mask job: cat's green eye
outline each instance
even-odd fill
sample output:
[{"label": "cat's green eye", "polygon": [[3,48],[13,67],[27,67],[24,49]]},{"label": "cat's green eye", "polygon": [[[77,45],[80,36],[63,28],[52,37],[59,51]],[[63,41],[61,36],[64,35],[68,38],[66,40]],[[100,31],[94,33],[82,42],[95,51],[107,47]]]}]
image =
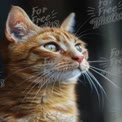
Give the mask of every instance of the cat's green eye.
[{"label": "cat's green eye", "polygon": [[82,52],[82,48],[81,44],[76,44],[75,47],[79,52]]},{"label": "cat's green eye", "polygon": [[45,48],[50,51],[55,52],[57,52],[59,49],[58,45],[54,43],[48,43],[44,45],[44,49]]}]

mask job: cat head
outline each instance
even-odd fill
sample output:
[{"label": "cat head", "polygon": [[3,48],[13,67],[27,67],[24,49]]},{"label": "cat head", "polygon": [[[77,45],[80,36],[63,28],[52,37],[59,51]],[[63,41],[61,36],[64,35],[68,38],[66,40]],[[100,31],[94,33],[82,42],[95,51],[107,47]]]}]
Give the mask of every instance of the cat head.
[{"label": "cat head", "polygon": [[9,56],[10,62],[14,64],[14,66],[21,68],[24,67],[28,67],[25,72],[24,69],[22,72],[28,73],[27,70],[29,70],[29,73],[36,74],[37,74],[41,77],[45,77],[49,79],[48,80],[52,81],[56,80],[63,81],[67,81],[76,80],[81,74],[85,72],[89,69],[89,65],[87,60],[88,58],[88,53],[86,48],[85,47],[85,43],[71,33],[73,30],[75,13],[71,13],[63,22],[60,27],[39,27],[32,22],[22,8],[15,6],[13,6],[10,11],[7,18],[5,32],[7,38],[10,43],[9,46]]}]

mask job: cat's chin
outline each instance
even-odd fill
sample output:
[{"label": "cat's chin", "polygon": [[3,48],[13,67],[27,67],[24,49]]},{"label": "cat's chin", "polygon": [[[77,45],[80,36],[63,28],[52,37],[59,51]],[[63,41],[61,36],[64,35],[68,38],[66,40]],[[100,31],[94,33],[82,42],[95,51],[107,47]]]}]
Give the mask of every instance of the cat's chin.
[{"label": "cat's chin", "polygon": [[[75,83],[76,83],[76,82],[81,74],[82,74],[82,71],[79,69],[75,69],[75,70],[68,72],[65,74],[64,73],[64,78],[62,79],[63,83],[70,83],[68,82],[72,83],[70,82]],[[69,74],[68,76],[66,75]]]},{"label": "cat's chin", "polygon": [[[81,66],[78,68],[72,71],[68,72],[64,74],[64,80],[65,78],[64,83],[76,83],[79,77],[83,74],[88,71],[89,67],[89,65],[86,66],[86,64],[84,68],[83,66],[81,69]],[[69,74],[68,76],[67,78],[67,74]]]},{"label": "cat's chin", "polygon": [[80,66],[79,68],[72,70],[62,73],[62,75],[60,75],[62,77],[58,77],[59,75],[59,72],[55,72],[55,75],[56,77],[54,77],[54,81],[59,81],[61,83],[76,83],[81,74],[82,74],[87,71],[84,70],[84,71],[80,69]]}]

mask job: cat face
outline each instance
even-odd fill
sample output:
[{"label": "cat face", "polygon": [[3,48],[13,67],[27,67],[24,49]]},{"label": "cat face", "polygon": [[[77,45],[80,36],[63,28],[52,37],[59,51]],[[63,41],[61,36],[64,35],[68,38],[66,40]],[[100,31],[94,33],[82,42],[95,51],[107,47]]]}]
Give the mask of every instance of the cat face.
[{"label": "cat face", "polygon": [[32,22],[27,15],[21,8],[13,6],[8,16],[8,18],[6,24],[6,29],[5,33],[7,38],[10,43],[9,48],[9,54],[10,62],[15,64],[16,67],[28,67],[29,73],[33,73],[31,74],[37,73],[41,76],[44,76],[44,78],[48,78],[51,81],[70,81],[75,80],[83,73],[89,69],[89,65],[87,61],[88,57],[88,53],[86,48],[85,47],[85,43],[67,31],[73,31],[72,26],[74,22],[74,13],[72,13],[67,17],[59,28],[55,28],[45,27],[41,28],[37,26],[33,23]]}]

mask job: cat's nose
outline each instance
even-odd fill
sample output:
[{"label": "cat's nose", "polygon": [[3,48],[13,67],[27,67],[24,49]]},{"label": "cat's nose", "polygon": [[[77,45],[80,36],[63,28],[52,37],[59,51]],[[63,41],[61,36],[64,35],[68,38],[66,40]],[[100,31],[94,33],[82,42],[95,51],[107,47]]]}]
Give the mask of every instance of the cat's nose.
[{"label": "cat's nose", "polygon": [[81,63],[83,61],[84,57],[85,56],[73,56],[72,59],[78,61],[76,62]]}]

